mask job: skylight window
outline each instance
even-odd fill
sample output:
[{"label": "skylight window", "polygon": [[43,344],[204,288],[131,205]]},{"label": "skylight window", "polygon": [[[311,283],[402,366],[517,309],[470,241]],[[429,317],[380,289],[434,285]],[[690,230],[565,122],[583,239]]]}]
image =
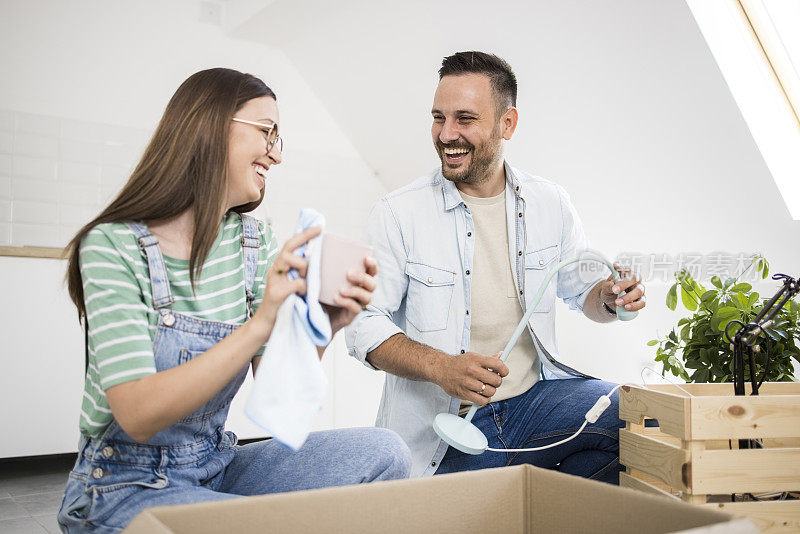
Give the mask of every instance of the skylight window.
[{"label": "skylight window", "polygon": [[800,75],[800,3],[796,0],[686,0],[720,68],[793,219],[800,220]]}]

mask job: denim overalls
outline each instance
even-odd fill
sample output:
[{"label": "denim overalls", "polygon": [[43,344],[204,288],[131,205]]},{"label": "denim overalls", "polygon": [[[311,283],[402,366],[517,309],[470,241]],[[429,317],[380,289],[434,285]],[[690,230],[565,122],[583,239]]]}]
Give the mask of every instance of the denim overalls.
[{"label": "denim overalls", "polygon": [[[225,469],[235,454],[236,436],[223,430],[231,401],[241,385],[249,369],[246,364],[228,384],[201,408],[170,427],[159,432],[143,445],[130,438],[114,419],[100,438],[81,437],[76,465],[70,475],[58,520],[64,530],[69,532],[91,530],[106,523],[113,516],[112,525],[125,525],[132,517],[125,516],[138,512],[138,507],[130,507],[138,495],[149,489],[162,490],[170,487],[207,484]],[[170,290],[166,267],[156,238],[141,224],[129,223],[147,257],[154,307],[160,313],[153,348],[157,372],[182,364],[203,353],[235,330],[238,325],[205,320],[176,313],[171,310],[173,299]],[[253,291],[260,241],[256,219],[242,214],[243,232],[242,243],[248,319],[252,313]]]},{"label": "denim overalls", "polygon": [[[259,441],[242,446],[236,444],[235,434],[224,431],[229,405],[250,368],[245,365],[235,378],[199,410],[159,433],[143,444],[131,439],[114,420],[100,438],[81,437],[76,464],[70,474],[58,520],[64,532],[91,532],[118,533],[143,509],[150,506],[191,503],[281,492],[302,490],[408,477],[411,462],[409,449],[398,435],[389,430],[377,428],[338,429],[311,433],[299,451],[292,451],[274,440]],[[155,239],[142,225],[130,224],[147,256],[154,306],[160,314],[153,349],[157,371],[175,367],[206,351],[235,330],[237,325],[203,320],[174,313],[165,264]],[[252,314],[253,290],[260,241],[256,219],[242,214],[244,267],[248,319]]]}]

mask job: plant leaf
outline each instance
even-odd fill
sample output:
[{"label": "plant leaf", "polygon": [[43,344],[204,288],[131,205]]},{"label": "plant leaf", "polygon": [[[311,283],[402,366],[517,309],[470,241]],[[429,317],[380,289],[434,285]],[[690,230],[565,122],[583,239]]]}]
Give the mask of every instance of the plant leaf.
[{"label": "plant leaf", "polygon": [[746,313],[750,311],[751,307],[748,298],[742,293],[737,293],[735,296],[734,305],[740,310]]},{"label": "plant leaf", "polygon": [[692,311],[696,311],[698,306],[697,302],[686,290],[682,285],[681,287],[681,299],[683,304],[688,310]]},{"label": "plant leaf", "polygon": [[690,337],[690,332],[691,326],[687,324],[682,327],[680,334],[680,339],[685,342],[689,341]]},{"label": "plant leaf", "polygon": [[709,370],[705,368],[696,371],[692,377],[693,382],[707,382],[709,375]]},{"label": "plant leaf", "polygon": [[718,294],[718,290],[709,290],[704,293],[701,297],[701,302],[706,303],[716,298]]},{"label": "plant leaf", "polygon": [[677,344],[679,341],[674,329],[669,333],[668,338]]},{"label": "plant leaf", "polygon": [[735,307],[730,306],[726,306],[719,309],[716,314],[718,318],[719,317],[724,319],[727,318],[734,318],[734,317],[738,318],[740,315],[740,311]]},{"label": "plant leaf", "polygon": [[667,294],[666,299],[666,305],[670,310],[675,311],[677,304],[677,290],[678,284],[676,283],[670,288]]},{"label": "plant leaf", "polygon": [[728,289],[734,284],[736,280],[733,278],[727,278],[724,283],[723,286],[723,288],[727,290]]}]

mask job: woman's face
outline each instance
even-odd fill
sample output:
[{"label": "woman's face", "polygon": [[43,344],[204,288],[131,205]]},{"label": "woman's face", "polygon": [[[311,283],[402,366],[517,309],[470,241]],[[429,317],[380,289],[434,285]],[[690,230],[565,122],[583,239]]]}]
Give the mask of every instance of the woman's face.
[{"label": "woman's face", "polygon": [[[266,132],[258,126],[232,121],[228,141],[228,162],[227,169],[229,178],[227,196],[226,209],[260,200],[265,184],[265,175],[271,165],[281,164],[280,143],[276,143],[268,153]],[[276,102],[272,97],[265,96],[249,100],[233,115],[236,118],[277,127],[279,122],[279,115]]]}]

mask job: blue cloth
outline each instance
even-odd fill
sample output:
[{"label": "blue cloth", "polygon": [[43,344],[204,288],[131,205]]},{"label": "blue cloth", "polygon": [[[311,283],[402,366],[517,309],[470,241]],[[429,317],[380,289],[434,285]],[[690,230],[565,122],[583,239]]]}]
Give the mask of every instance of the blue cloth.
[{"label": "blue cloth", "polygon": [[[384,197],[373,208],[368,223],[366,241],[372,246],[379,265],[378,284],[369,307],[346,328],[349,353],[369,367],[366,355],[396,333],[402,333],[412,340],[448,354],[458,354],[470,350],[471,271],[474,267],[475,230],[473,217],[454,184],[444,178],[440,169]],[[566,192],[556,184],[513,168],[506,162],[506,213],[510,263],[521,308],[526,311],[550,269],[561,260],[573,257],[589,247],[580,219]],[[448,396],[438,385],[387,374],[376,425],[394,430],[410,445],[413,460],[412,477],[426,476],[435,473],[448,445],[437,436],[432,427],[434,417],[441,412],[458,413],[462,400]],[[560,298],[573,309],[580,310],[591,289],[607,273],[580,273],[578,263],[560,270],[550,282],[530,321],[529,335],[534,339],[543,379],[587,377],[564,363],[559,354],[555,334],[555,299]]]},{"label": "blue cloth", "polygon": [[[315,346],[326,346],[331,342],[332,333],[329,318],[318,301],[320,289],[320,264],[322,241],[324,237],[323,233],[297,249],[295,253],[309,261],[306,280],[307,284],[307,292],[304,296],[292,295],[288,298],[294,302],[296,320],[300,322]],[[325,217],[311,208],[303,208],[299,215],[295,230],[295,234],[315,226],[325,227]],[[299,275],[295,269],[291,269],[288,274],[291,279],[296,279]],[[281,332],[276,332],[281,336]]]},{"label": "blue cloth", "polygon": [[[331,341],[331,327],[329,319],[318,301],[320,285],[320,262],[322,239],[321,235],[311,240],[308,244],[298,248],[295,253],[307,259],[309,263],[306,275],[307,291],[305,296],[290,295],[279,309],[271,335],[257,369],[252,389],[245,405],[245,413],[253,422],[289,448],[296,450],[302,446],[325,399],[327,391],[327,379],[322,368],[316,346],[326,346]],[[325,221],[323,216],[311,209],[303,209],[298,218],[296,233],[314,226],[324,226]],[[291,270],[288,274],[290,278],[297,278],[298,272]]]}]

